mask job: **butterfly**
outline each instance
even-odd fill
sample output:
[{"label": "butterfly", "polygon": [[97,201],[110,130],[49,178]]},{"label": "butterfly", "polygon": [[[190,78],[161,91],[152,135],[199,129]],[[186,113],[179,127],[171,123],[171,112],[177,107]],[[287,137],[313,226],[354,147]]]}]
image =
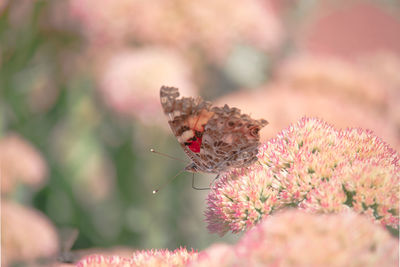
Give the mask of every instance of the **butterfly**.
[{"label": "butterfly", "polygon": [[252,119],[248,114],[241,114],[240,109],[226,105],[222,107],[215,107],[209,102],[204,100],[200,97],[195,98],[191,97],[183,97],[179,98],[179,88],[162,86],[160,90],[160,101],[164,112],[169,118],[168,122],[173,133],[184,150],[192,162],[184,170],[195,173],[196,172],[214,173],[218,174],[236,168],[245,167],[251,165],[257,161],[258,148],[260,144],[260,130],[269,123],[263,119],[258,120]]}]

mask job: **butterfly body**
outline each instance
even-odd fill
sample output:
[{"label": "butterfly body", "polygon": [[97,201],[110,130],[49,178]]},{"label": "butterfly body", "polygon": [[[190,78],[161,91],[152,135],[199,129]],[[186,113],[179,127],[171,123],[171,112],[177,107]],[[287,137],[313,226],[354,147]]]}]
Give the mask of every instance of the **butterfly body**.
[{"label": "butterfly body", "polygon": [[179,98],[179,90],[176,88],[163,86],[160,90],[160,96],[161,104],[165,114],[169,117],[169,124],[174,134],[184,150],[193,162],[184,169],[191,172],[220,173],[234,168],[238,168],[248,166],[257,161],[257,157],[259,142],[259,130],[269,123],[265,120],[255,120],[246,114],[242,114],[238,108],[230,108],[227,104],[223,107],[213,107],[211,103],[200,98],[186,97]]}]

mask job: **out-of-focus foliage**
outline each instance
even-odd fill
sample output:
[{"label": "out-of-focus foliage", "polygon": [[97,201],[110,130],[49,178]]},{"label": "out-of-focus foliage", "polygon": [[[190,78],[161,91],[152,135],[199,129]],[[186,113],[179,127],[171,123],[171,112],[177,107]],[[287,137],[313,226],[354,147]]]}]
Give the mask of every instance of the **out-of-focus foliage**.
[{"label": "out-of-focus foliage", "polygon": [[[124,246],[134,249],[165,248],[173,250],[181,246],[203,250],[220,237],[207,233],[204,213],[207,191],[192,191],[189,173],[175,180],[156,195],[152,195],[152,190],[160,186],[184,167],[183,163],[149,153],[150,147],[186,160],[184,155],[169,129],[159,104],[159,88],[162,84],[179,87],[184,95],[200,95],[210,100],[239,107],[256,118],[265,118],[271,123],[263,132],[264,139],[274,136],[278,131],[305,115],[318,116],[339,127],[369,127],[396,149],[400,148],[400,80],[398,75],[400,68],[399,6],[393,1],[376,2],[326,1],[321,5],[316,1],[253,0],[244,2],[219,1],[151,0],[74,0],[60,1],[38,0],[0,0],[0,138],[1,198],[4,203],[17,203],[26,207],[26,218],[31,213],[45,221],[50,233],[68,227],[80,231],[72,249]],[[2,245],[11,239],[15,248],[30,248],[3,227]],[[198,186],[207,186],[213,176],[196,175]],[[21,254],[20,262],[54,255]],[[4,263],[16,253],[10,249],[10,254],[5,249],[2,259]],[[21,233],[30,230],[27,224],[21,224]],[[227,235],[223,240],[228,241],[239,237]],[[64,239],[60,238],[60,245],[54,245],[62,250]],[[10,213],[16,204],[7,204]]]}]

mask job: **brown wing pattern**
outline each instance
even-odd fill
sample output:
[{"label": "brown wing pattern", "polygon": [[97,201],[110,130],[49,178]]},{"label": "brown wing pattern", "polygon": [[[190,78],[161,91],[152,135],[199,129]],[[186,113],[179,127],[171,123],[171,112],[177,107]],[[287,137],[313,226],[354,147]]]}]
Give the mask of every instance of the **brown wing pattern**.
[{"label": "brown wing pattern", "polygon": [[230,169],[248,166],[257,161],[257,157],[259,142],[259,130],[269,123],[265,120],[254,120],[249,115],[241,114],[240,110],[236,108],[231,108],[226,105],[222,108],[218,107],[211,107],[211,103],[200,98],[185,97],[179,98],[179,92],[177,88],[162,86],[160,92],[160,100],[165,114],[168,115],[170,127],[185,151],[192,160],[193,164],[187,167],[187,170],[214,173],[219,173]]},{"label": "brown wing pattern", "polygon": [[162,86],[160,90],[160,100],[164,113],[168,116],[169,120],[168,122],[172,131],[187,154],[194,161],[199,156],[188,147],[188,140],[200,138],[203,134],[205,125],[209,119],[214,114],[210,111],[211,103],[199,97],[195,98],[191,97],[185,97],[179,98],[179,92],[178,88]]},{"label": "brown wing pattern", "polygon": [[248,166],[257,161],[258,148],[260,144],[259,140],[260,138],[259,131],[269,123],[265,120],[255,120],[246,114],[242,114],[238,108],[230,108],[227,104],[223,107],[213,107],[211,110],[214,114],[205,127],[205,131],[203,137],[201,158],[208,163],[204,167],[217,173],[229,170],[231,168],[238,168]]}]

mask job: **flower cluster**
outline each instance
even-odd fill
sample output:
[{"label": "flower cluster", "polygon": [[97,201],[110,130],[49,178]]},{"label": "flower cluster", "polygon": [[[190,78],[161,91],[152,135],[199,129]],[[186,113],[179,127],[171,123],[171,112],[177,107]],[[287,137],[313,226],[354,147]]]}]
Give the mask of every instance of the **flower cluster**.
[{"label": "flower cluster", "polygon": [[399,247],[398,241],[380,226],[376,225],[366,218],[353,212],[348,212],[337,214],[312,214],[294,209],[279,213],[267,220],[263,220],[258,226],[246,233],[236,245],[216,244],[199,253],[189,252],[185,249],[178,249],[173,252],[165,250],[137,251],[130,259],[117,256],[106,257],[99,255],[92,255],[80,261],[76,266],[83,267],[96,267],[160,266],[188,266],[192,267],[233,266],[367,266],[374,266],[378,264],[382,266],[397,266],[399,261],[398,251]]},{"label": "flower cluster", "polygon": [[360,64],[352,63],[332,57],[320,57],[307,55],[303,55],[292,58],[283,64],[279,71],[279,80],[295,90],[299,90],[305,93],[317,92],[330,95],[339,96],[344,100],[351,100],[359,104],[363,103],[372,108],[382,108],[387,102],[387,88],[385,81],[380,77],[369,72]]},{"label": "flower cluster", "polygon": [[56,229],[49,219],[37,210],[23,206],[8,200],[2,199],[1,202],[1,225],[1,249],[2,251],[1,266],[14,266],[13,264],[24,262],[34,262],[38,259],[43,258],[51,258],[56,257],[59,252],[59,242]]},{"label": "flower cluster", "polygon": [[276,138],[272,139],[260,147],[258,164],[248,168],[233,170],[222,177],[214,186],[208,197],[208,207],[206,213],[209,230],[222,235],[229,231],[237,232],[249,229],[266,216],[277,210],[287,207],[296,207],[311,212],[338,212],[353,209],[358,212],[367,214],[383,224],[398,229],[399,219],[399,187],[400,179],[399,154],[392,149],[370,131],[359,129],[336,130],[328,124],[320,120],[311,118],[303,118],[296,124],[282,131]]},{"label": "flower cluster", "polygon": [[192,262],[191,267],[210,266],[350,266],[374,266],[378,263],[383,266],[394,266],[398,261],[398,243],[396,238],[392,237],[382,228],[374,224],[364,217],[352,212],[338,214],[320,215],[312,214],[293,209],[276,215],[260,223],[257,227],[246,233],[236,246],[231,246],[219,244],[211,247],[200,253],[197,261]]},{"label": "flower cluster", "polygon": [[1,193],[9,193],[13,191],[18,184],[25,184],[37,188],[41,186],[45,182],[47,173],[47,165],[39,151],[26,140],[17,134],[11,133],[1,138],[0,143],[1,183]]},{"label": "flower cluster", "polygon": [[123,115],[135,117],[146,123],[159,121],[160,108],[159,99],[159,89],[161,85],[172,85],[182,88],[182,95],[195,95],[195,87],[191,80],[190,68],[180,54],[173,50],[159,47],[149,47],[140,49],[128,49],[121,51],[115,53],[104,61],[104,65],[99,73],[99,90],[106,104],[115,112]]},{"label": "flower cluster", "polygon": [[382,266],[394,266],[398,261],[398,241],[383,229],[362,216],[350,212],[341,214],[317,215],[293,210],[273,216],[256,227],[245,235],[235,247],[236,256],[238,260],[238,266],[363,266],[374,266],[378,264]]},{"label": "flower cluster", "polygon": [[190,1],[174,0],[163,1],[159,0],[153,1],[124,0],[120,1],[72,0],[69,6],[73,19],[81,23],[83,32],[92,42],[109,45],[113,43],[119,44],[131,41],[142,43],[171,46],[191,50],[194,46],[204,51],[212,59],[219,58],[231,50],[236,42],[251,43],[262,49],[274,48],[279,44],[282,38],[282,31],[280,23],[270,7],[261,0],[252,0],[245,3],[225,0],[194,2]]},{"label": "flower cluster", "polygon": [[106,256],[95,254],[86,257],[78,262],[76,265],[78,267],[123,267],[135,266],[132,259],[118,256]]},{"label": "flower cluster", "polygon": [[185,266],[188,262],[196,259],[198,253],[194,251],[188,251],[184,248],[180,248],[173,251],[165,250],[156,250],[140,251],[134,252],[133,256],[129,258],[126,258],[118,256],[112,256],[92,255],[85,258],[78,262],[77,267],[92,267],[111,266],[115,267],[142,266],[147,266],[151,267],[153,266],[168,267],[172,266],[176,267],[181,266]]}]

